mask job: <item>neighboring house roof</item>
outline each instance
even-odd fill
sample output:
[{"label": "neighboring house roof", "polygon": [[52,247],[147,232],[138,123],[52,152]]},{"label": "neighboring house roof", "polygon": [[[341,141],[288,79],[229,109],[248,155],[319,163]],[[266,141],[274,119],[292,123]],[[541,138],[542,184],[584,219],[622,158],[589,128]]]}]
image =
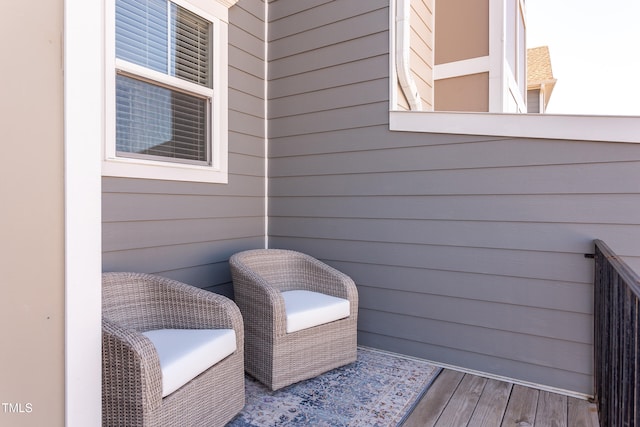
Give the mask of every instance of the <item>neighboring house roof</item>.
[{"label": "neighboring house roof", "polygon": [[542,46],[538,47],[527,49],[527,61],[528,73],[527,78],[529,85],[533,82],[554,80],[551,64],[548,46]]},{"label": "neighboring house roof", "polygon": [[544,93],[545,99],[545,109],[557,80],[553,75],[548,45],[538,47],[527,49],[527,86],[528,90],[539,89]]}]

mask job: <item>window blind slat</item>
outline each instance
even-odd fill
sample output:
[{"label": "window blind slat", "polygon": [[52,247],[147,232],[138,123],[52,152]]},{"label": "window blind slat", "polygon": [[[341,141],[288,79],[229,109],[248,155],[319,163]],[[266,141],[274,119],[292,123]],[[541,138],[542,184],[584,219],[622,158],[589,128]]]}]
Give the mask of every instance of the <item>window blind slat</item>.
[{"label": "window blind slat", "polygon": [[[116,57],[199,84],[210,87],[210,43],[211,23],[181,7],[170,2],[168,13],[166,0],[116,0]],[[167,13],[171,15],[169,28],[167,22]]]},{"label": "window blind slat", "polygon": [[167,7],[166,0],[116,0],[116,57],[162,72],[167,72],[167,49],[166,45],[167,25]]},{"label": "window blind slat", "polygon": [[208,48],[210,45],[210,23],[207,21],[185,9],[176,6],[176,13],[172,22],[173,28],[173,32],[172,36],[175,40],[172,53],[172,65],[175,69],[175,75],[190,81],[210,87],[210,79],[209,75],[210,63]]},{"label": "window blind slat", "polygon": [[[193,162],[210,164],[210,157],[208,137],[211,131],[209,99],[186,93],[130,75],[118,74],[116,78],[116,151],[118,156]],[[212,84],[211,73],[211,23],[188,10],[166,0],[116,0],[116,57],[147,68],[210,88]]]},{"label": "window blind slat", "polygon": [[202,162],[208,162],[208,156],[206,140],[207,114],[207,100],[134,79],[126,76],[118,75],[116,79],[116,133],[117,139],[116,150],[121,156],[135,155],[135,157],[143,156],[156,156]]}]

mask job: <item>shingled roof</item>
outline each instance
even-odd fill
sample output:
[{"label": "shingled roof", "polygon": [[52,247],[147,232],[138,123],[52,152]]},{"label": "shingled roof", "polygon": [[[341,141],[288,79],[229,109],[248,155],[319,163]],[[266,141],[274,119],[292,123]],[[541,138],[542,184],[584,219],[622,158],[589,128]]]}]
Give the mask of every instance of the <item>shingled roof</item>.
[{"label": "shingled roof", "polygon": [[527,49],[527,90],[539,90],[544,98],[544,107],[542,111],[545,111],[554,88],[557,81],[553,75],[548,45]]},{"label": "shingled roof", "polygon": [[552,70],[548,46],[542,46],[538,47],[527,49],[527,79],[528,85],[545,82],[555,81]]}]

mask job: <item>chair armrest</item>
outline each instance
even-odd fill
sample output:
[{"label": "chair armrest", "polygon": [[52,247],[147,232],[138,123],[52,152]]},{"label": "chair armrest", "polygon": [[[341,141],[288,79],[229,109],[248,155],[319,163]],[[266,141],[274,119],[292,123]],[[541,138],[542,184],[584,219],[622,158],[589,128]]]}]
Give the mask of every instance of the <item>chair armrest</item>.
[{"label": "chair armrest", "polygon": [[138,331],[123,328],[103,318],[102,325],[102,367],[103,389],[103,406],[109,406],[114,405],[120,408],[130,409],[132,414],[136,412],[135,408],[144,407],[145,411],[157,409],[162,403],[162,376],[158,355],[151,341]]},{"label": "chair armrest", "polygon": [[272,282],[242,261],[242,254],[236,254],[231,257],[229,262],[233,280],[235,299],[242,313],[248,333],[255,329],[259,331],[267,332],[266,336],[270,336],[274,333],[278,335],[286,334],[286,320],[285,303],[280,291]]},{"label": "chair armrest", "polygon": [[322,293],[349,300],[353,306],[354,301],[357,308],[358,298],[357,288],[353,280],[349,276],[334,268],[310,256],[302,254],[303,272],[303,276],[301,282],[296,289],[301,289]]}]

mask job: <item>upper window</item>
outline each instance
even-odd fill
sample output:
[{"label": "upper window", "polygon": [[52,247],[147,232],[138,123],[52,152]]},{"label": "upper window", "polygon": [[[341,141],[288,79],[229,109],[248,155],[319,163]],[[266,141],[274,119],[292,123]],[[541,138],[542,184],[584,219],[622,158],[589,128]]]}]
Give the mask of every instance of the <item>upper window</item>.
[{"label": "upper window", "polygon": [[227,9],[212,1],[210,10],[200,9],[187,0],[114,0],[111,11],[110,34],[107,38],[107,128],[103,175],[158,179],[215,182],[226,182],[227,178]]}]

